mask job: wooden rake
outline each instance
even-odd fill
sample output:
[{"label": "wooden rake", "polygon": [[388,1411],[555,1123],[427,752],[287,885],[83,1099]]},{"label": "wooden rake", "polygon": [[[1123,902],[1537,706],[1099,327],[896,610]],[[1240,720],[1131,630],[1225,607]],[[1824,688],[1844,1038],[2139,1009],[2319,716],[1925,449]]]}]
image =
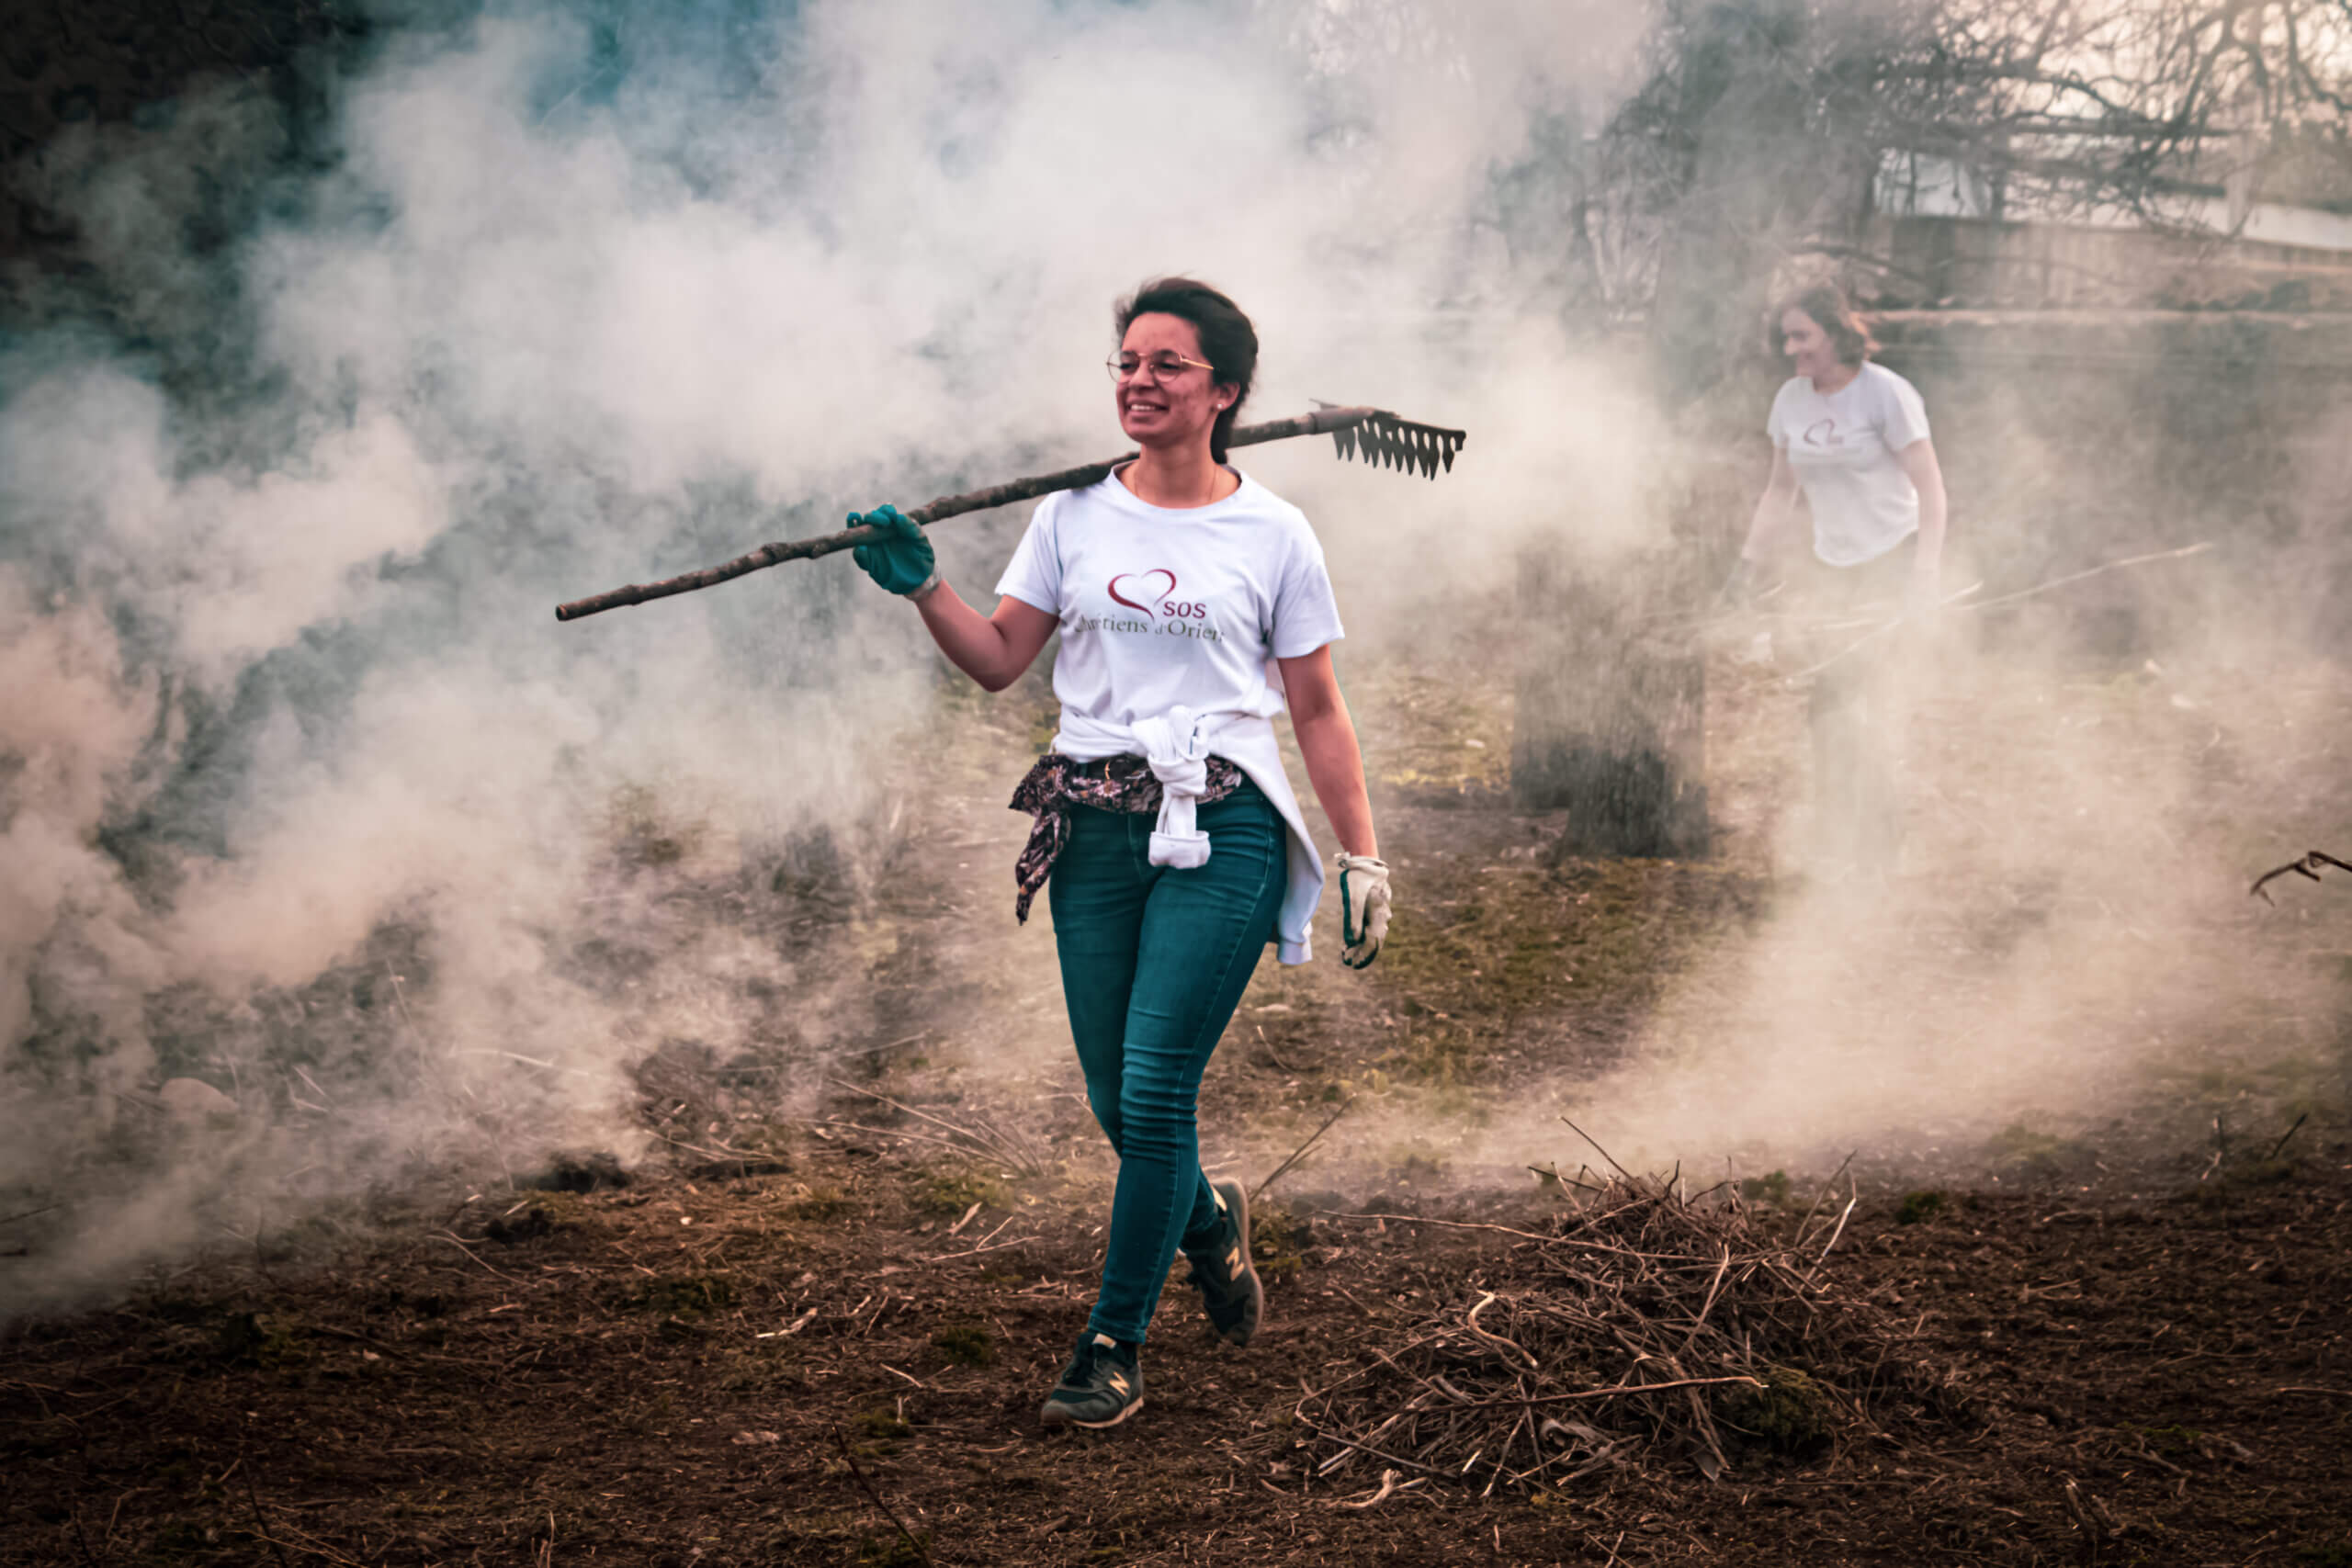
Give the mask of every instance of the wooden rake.
[{"label": "wooden rake", "polygon": [[[1409,422],[1389,412],[1367,407],[1319,407],[1305,415],[1234,429],[1227,440],[1228,448],[1305,435],[1330,434],[1339,456],[1434,479],[1442,468],[1449,472],[1454,457],[1467,442],[1465,432]],[[877,536],[872,525],[859,525],[820,536],[768,544],[722,564],[647,584],[633,584],[558,605],[555,618],[567,621],[712,586],[789,560],[814,558],[853,547]],[[916,523],[927,526],[950,517],[1094,484],[1138,455],[1131,451],[1114,458],[940,499],[906,514]]]}]

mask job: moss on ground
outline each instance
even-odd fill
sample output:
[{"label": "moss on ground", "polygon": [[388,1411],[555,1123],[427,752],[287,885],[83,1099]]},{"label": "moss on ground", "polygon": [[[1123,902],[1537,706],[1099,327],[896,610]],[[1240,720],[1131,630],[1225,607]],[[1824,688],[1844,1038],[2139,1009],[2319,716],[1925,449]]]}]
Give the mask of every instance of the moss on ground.
[{"label": "moss on ground", "polygon": [[1805,1372],[1793,1367],[1776,1364],[1764,1369],[1761,1388],[1732,1387],[1718,1404],[1724,1421],[1778,1455],[1802,1459],[1826,1449],[1839,1424],[1839,1408],[1825,1389]]}]

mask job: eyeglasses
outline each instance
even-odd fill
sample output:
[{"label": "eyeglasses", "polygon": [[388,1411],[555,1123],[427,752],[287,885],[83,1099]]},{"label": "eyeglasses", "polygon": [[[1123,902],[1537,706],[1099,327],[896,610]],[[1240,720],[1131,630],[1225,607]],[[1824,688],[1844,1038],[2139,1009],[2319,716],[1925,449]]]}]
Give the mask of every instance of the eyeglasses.
[{"label": "eyeglasses", "polygon": [[1114,382],[1123,383],[1134,380],[1148,368],[1155,381],[1165,382],[1178,378],[1189,367],[1214,369],[1209,364],[1169,351],[1163,351],[1145,357],[1127,352],[1116,355],[1104,363]]}]

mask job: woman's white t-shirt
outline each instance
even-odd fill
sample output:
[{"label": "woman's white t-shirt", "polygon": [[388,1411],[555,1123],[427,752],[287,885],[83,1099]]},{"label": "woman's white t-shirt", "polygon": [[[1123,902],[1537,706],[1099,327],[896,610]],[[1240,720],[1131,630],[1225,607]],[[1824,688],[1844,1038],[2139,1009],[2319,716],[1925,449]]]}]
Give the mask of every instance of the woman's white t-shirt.
[{"label": "woman's white t-shirt", "polygon": [[1834,393],[1820,394],[1807,377],[1794,377],[1783,384],[1774,400],[1766,427],[1775,445],[1784,451],[1812,510],[1815,556],[1828,566],[1854,566],[1884,555],[1917,530],[1919,518],[1918,493],[1894,455],[1930,434],[1924,403],[1917,389],[1900,375],[1867,360],[1852,380]]},{"label": "woman's white t-shirt", "polygon": [[1056,493],[1040,503],[995,591],[1058,617],[1060,637],[1053,683],[1065,716],[1119,727],[1164,716],[1181,706],[1194,715],[1235,715],[1213,749],[1242,768],[1280,809],[1292,831],[1290,886],[1278,924],[1284,963],[1303,962],[1308,954],[1308,926],[1323,884],[1320,859],[1306,831],[1268,720],[1284,709],[1277,659],[1307,655],[1344,636],[1321,547],[1304,513],[1236,469],[1236,493],[1204,507],[1169,510],[1143,502],[1114,475],[1089,488]]}]

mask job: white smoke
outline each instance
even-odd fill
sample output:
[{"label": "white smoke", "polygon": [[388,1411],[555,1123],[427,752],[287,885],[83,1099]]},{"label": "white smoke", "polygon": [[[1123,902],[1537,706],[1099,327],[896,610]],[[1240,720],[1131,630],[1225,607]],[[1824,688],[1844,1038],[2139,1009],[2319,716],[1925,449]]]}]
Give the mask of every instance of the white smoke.
[{"label": "white smoke", "polygon": [[[0,1305],[60,1300],[213,1238],[232,1191],[298,1212],[399,1167],[529,1133],[498,1157],[629,1137],[628,1064],[671,1039],[732,1051],[781,1027],[765,997],[790,994],[800,1038],[860,1028],[869,1004],[775,934],[676,913],[675,886],[616,863],[616,800],[646,801],[706,885],[813,827],[849,832],[927,721],[932,665],[917,629],[831,561],[570,627],[551,621],[554,602],[836,525],[838,512],[1114,449],[1100,372],[1112,298],[1156,272],[1198,271],[1255,313],[1269,344],[1256,410],[1271,417],[1320,394],[1505,430],[1541,461],[1498,461],[1450,502],[1518,518],[1566,459],[1546,400],[1588,397],[1496,227],[1493,174],[1526,153],[1531,120],[1605,86],[1641,18],[1631,6],[1322,5],[1096,6],[877,4],[797,6],[722,40],[653,8],[624,19],[618,53],[562,11],[503,8],[447,35],[388,36],[376,66],[336,87],[338,162],[324,175],[287,173],[270,108],[242,86],[195,93],[164,130],[77,134],[22,176],[78,220],[119,324],[171,345],[159,361],[37,292],[54,318],[0,374],[0,1190],[64,1205],[0,1285]],[[1369,544],[1442,525],[1378,479],[1321,480]],[[179,236],[211,186],[240,180],[274,195],[226,250],[184,252]],[[979,525],[942,548],[967,588],[984,592],[1005,536]],[[226,1090],[236,1110],[208,1132],[163,1087],[197,1077]],[[1564,449],[1602,454],[1634,415],[1587,418]],[[1448,334],[1432,306],[1524,327]],[[589,956],[618,942],[643,957],[629,977]],[[1441,558],[1425,581],[1491,569]]]}]

